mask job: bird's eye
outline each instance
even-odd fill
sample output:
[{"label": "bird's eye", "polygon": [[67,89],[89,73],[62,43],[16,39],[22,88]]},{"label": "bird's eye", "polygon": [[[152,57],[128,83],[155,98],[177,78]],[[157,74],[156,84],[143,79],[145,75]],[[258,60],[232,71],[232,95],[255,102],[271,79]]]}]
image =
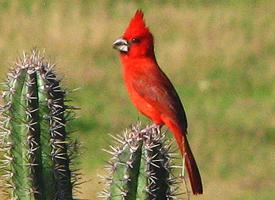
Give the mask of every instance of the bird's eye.
[{"label": "bird's eye", "polygon": [[138,38],[133,38],[131,41],[131,43],[140,43],[140,39]]}]

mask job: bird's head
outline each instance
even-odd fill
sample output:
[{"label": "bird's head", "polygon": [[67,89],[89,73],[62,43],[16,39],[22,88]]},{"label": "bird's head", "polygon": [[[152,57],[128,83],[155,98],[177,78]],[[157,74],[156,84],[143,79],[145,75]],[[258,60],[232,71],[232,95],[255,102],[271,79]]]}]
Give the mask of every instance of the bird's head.
[{"label": "bird's head", "polygon": [[153,36],[149,30],[148,26],[147,28],[143,17],[143,13],[141,10],[137,10],[130,22],[122,37],[117,39],[113,44],[113,48],[119,50],[122,56],[127,56],[132,58],[148,56],[154,56],[154,47]]}]

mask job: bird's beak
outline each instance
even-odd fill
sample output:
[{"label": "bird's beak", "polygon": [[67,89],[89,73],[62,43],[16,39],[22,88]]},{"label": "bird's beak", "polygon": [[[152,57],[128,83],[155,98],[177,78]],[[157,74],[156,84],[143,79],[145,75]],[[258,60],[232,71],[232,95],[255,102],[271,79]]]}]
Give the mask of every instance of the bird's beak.
[{"label": "bird's beak", "polygon": [[124,53],[128,52],[129,48],[129,44],[128,43],[125,39],[120,38],[116,40],[115,40],[113,44],[113,48],[119,50],[120,52],[124,52]]}]

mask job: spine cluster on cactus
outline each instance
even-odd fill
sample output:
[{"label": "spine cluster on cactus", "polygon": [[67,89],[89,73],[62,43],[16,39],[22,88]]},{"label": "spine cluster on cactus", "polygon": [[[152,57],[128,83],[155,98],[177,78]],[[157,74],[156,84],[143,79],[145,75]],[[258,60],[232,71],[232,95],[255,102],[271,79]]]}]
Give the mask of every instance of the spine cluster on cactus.
[{"label": "spine cluster on cactus", "polygon": [[72,116],[69,110],[73,108],[66,105],[65,95],[65,91],[61,89],[60,82],[52,69],[53,66],[45,62],[36,50],[29,55],[25,55],[17,62],[15,67],[9,72],[6,83],[4,83],[5,89],[2,95],[3,106],[1,108],[1,149],[2,153],[1,168],[4,189],[8,195],[8,199],[18,199],[23,200],[27,199],[40,200],[50,200],[54,199],[63,200],[68,200],[72,199],[72,190],[75,176],[71,167],[71,158],[72,154],[70,146],[71,141],[68,135],[67,127],[67,122]]},{"label": "spine cluster on cactus", "polygon": [[176,199],[179,194],[178,186],[182,181],[179,177],[174,175],[174,167],[179,167],[174,165],[175,154],[171,150],[171,143],[167,145],[167,139],[164,134],[157,128],[152,126],[141,129],[140,124],[134,125],[131,130],[126,131],[123,136],[112,136],[118,145],[114,146],[110,146],[111,150],[104,150],[113,156],[112,157],[107,166],[108,176],[104,177],[106,185],[106,189],[99,194],[99,197],[109,200],[133,200],[137,199],[144,200],[165,200]]}]

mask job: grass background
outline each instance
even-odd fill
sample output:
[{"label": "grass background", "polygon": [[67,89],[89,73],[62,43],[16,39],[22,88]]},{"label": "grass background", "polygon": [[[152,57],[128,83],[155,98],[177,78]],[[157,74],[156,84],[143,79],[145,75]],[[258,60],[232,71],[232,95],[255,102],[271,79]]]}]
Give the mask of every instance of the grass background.
[{"label": "grass background", "polygon": [[135,109],[130,102],[123,84],[121,68],[117,53],[111,47],[112,42],[121,35],[136,9],[140,8],[144,9],[146,21],[155,37],[155,49],[159,64],[173,82],[185,106],[189,122],[189,138],[203,177],[205,194],[193,199],[256,200],[265,200],[274,199],[275,191],[275,84],[275,1],[238,0],[222,1],[209,0],[181,1],[116,1],[98,0],[94,1],[82,0],[62,1],[46,0],[41,1],[29,0],[14,1],[0,0],[0,67],[1,79],[5,79],[5,74],[23,50],[28,51],[34,47],[41,50],[45,49],[47,59],[57,64],[56,70],[64,77],[63,85],[69,88],[81,88],[73,94],[74,104],[82,108],[78,113],[79,118],[73,124],[78,131],[76,135],[85,147],[80,158],[85,180],[90,180],[81,186],[82,198],[95,199],[96,193],[102,189],[96,174],[101,172],[105,161],[108,157],[102,150],[109,142],[108,133],[119,133],[138,119],[147,122]]}]

